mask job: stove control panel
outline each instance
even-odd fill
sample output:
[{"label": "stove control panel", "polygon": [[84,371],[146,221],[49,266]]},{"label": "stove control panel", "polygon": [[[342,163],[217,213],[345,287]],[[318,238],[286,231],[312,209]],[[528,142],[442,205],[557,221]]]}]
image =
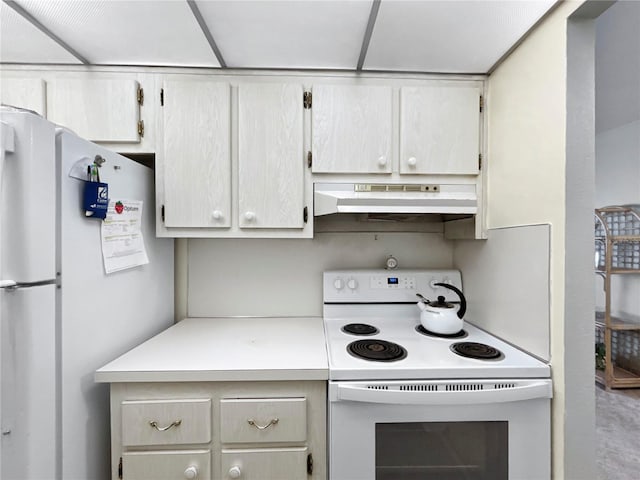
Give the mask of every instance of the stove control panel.
[{"label": "stove control panel", "polygon": [[410,276],[390,275],[384,276],[370,276],[370,288],[375,289],[415,289],[416,282],[415,277]]},{"label": "stove control panel", "polygon": [[441,295],[448,301],[458,301],[457,295],[449,289],[436,285],[438,283],[446,283],[462,289],[461,273],[456,270],[412,270],[407,269],[389,270],[338,270],[324,272],[323,291],[324,302],[350,303],[357,302],[365,303],[372,302],[417,302],[416,292],[428,298],[434,300]]}]

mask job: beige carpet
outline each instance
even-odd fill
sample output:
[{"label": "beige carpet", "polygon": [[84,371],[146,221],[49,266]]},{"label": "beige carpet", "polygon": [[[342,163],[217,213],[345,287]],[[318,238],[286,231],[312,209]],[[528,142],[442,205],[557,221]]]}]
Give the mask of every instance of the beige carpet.
[{"label": "beige carpet", "polygon": [[635,480],[640,479],[640,389],[619,389],[607,391],[596,386],[596,435],[598,478],[602,480]]}]

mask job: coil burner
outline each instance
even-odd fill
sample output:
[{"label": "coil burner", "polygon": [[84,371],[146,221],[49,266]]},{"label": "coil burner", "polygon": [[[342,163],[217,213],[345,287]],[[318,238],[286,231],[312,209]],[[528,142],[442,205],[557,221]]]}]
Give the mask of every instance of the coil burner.
[{"label": "coil burner", "polygon": [[455,343],[450,347],[453,352],[459,355],[470,358],[484,360],[499,360],[505,357],[498,349],[485,344],[473,342],[458,342],[460,343]]},{"label": "coil burner", "polygon": [[362,323],[352,323],[350,324],[344,325],[341,329],[343,332],[354,335],[363,336],[374,335],[380,332],[375,326]]},{"label": "coil burner", "polygon": [[347,347],[348,352],[354,357],[369,360],[386,362],[397,361],[403,359],[407,356],[406,350],[398,344],[382,340],[373,339],[369,340],[360,340],[350,343]]},{"label": "coil burner", "polygon": [[461,330],[455,333],[451,334],[442,334],[431,331],[427,329],[422,325],[418,325],[415,329],[420,334],[427,336],[448,339],[455,339],[464,338],[468,336],[468,334],[465,330]]}]

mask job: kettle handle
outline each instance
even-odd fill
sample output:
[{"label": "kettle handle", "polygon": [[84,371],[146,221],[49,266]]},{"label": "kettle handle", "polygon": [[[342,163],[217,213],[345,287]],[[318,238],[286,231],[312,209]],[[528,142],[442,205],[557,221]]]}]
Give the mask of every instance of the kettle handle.
[{"label": "kettle handle", "polygon": [[462,291],[455,286],[444,283],[434,283],[435,286],[441,286],[449,289],[455,292],[459,296],[460,300],[460,307],[456,315],[462,320],[466,311],[466,300]]}]

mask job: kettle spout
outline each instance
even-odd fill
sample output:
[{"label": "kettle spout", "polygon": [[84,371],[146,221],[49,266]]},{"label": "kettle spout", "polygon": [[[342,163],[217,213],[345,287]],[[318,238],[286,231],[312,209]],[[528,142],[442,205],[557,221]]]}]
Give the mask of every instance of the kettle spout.
[{"label": "kettle spout", "polygon": [[417,304],[416,304],[421,311],[424,311],[426,306],[422,301],[418,301]]}]

